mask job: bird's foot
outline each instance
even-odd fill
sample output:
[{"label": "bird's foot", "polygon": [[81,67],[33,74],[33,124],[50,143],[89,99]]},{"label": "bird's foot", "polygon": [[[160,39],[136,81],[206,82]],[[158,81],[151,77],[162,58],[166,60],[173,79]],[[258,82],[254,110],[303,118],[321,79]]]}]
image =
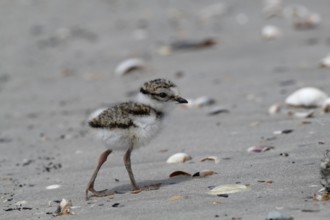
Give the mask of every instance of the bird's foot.
[{"label": "bird's foot", "polygon": [[108,191],[107,189],[99,191],[94,190],[93,188],[91,189],[87,188],[89,189],[86,189],[86,201],[87,201],[89,197],[88,196],[88,192],[90,192],[93,194],[90,196],[97,197],[103,197],[107,196],[114,195],[114,192]]}]

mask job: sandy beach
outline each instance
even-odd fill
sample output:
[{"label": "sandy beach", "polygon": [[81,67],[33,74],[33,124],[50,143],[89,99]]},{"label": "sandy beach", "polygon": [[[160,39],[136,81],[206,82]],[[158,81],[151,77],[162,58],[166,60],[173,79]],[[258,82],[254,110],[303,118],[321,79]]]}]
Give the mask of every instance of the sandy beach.
[{"label": "sandy beach", "polygon": [[[53,1],[29,0],[5,0],[0,2],[0,151],[0,219],[141,219],[193,219],[264,220],[270,211],[285,213],[297,220],[330,219],[330,201],[314,201],[313,195],[321,189],[319,167],[325,151],[330,148],[330,115],[320,109],[289,108],[284,102],[288,95],[300,88],[315,87],[330,95],[330,68],[320,68],[320,60],[330,53],[330,3],[326,0],[284,0],[279,12],[266,11],[263,1],[210,1],[161,1],[144,0],[136,1],[89,0]],[[176,107],[166,122],[163,130],[150,144],[132,152],[132,167],[139,186],[161,183],[160,189],[134,194],[130,193],[130,183],[123,161],[123,152],[113,152],[100,171],[95,188],[116,191],[116,195],[105,197],[92,197],[85,202],[85,188],[104,146],[95,137],[94,130],[87,125],[88,115],[96,109],[132,99],[143,83],[154,78],[165,78],[177,83],[182,97],[192,100],[204,96],[211,98],[215,103],[206,106]],[[320,15],[320,22],[307,27],[295,26],[292,11],[296,7]],[[114,72],[119,63],[131,58],[144,60],[144,68],[118,77]],[[209,195],[210,189],[223,184],[246,184],[250,190],[221,196]],[[203,48],[174,48],[170,51],[160,49],[174,42],[196,42],[212,38],[217,44]],[[54,211],[63,198],[71,200],[73,215],[53,217]],[[180,170],[193,174],[203,170],[211,170],[217,173],[206,177],[184,177],[168,178],[171,173]],[[166,164],[167,157],[182,151],[193,157],[184,163]],[[268,40],[261,36],[261,30],[268,25],[278,26],[280,33]],[[313,110],[313,118],[301,118],[290,116],[287,111],[304,112]],[[252,146],[269,146],[269,151],[257,153],[246,151]],[[281,111],[271,115],[268,111],[273,104],[281,105]],[[219,163],[199,160],[207,156],[214,156],[220,159]],[[54,189],[46,189],[51,185],[59,185]],[[278,134],[283,129],[291,132]],[[214,109],[223,110],[210,114]]]}]

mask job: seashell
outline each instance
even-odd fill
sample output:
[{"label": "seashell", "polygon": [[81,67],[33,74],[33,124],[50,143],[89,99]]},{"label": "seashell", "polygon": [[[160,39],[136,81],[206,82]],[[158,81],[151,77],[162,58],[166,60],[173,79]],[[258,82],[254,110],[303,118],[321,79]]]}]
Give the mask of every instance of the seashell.
[{"label": "seashell", "polygon": [[262,10],[264,14],[265,14],[267,18],[270,18],[276,16],[280,16],[282,14],[283,6],[283,1],[281,0],[264,0],[264,5]]},{"label": "seashell", "polygon": [[304,30],[316,28],[321,22],[321,17],[319,14],[312,12],[304,6],[300,5],[297,5],[293,6],[288,6],[283,10],[284,16],[291,20],[294,27],[295,28],[299,30]]},{"label": "seashell", "polygon": [[116,68],[114,73],[116,74],[114,75],[122,76],[126,74],[135,70],[144,69],[146,66],[145,62],[143,60],[136,58],[130,58],[132,59],[128,59],[120,63]]},{"label": "seashell", "polygon": [[281,110],[281,105],[279,104],[275,104],[271,106],[270,106],[268,110],[268,113],[272,115],[279,113]]},{"label": "seashell", "polygon": [[272,133],[276,135],[281,134],[288,134],[294,131],[291,129],[284,129],[286,130],[281,130],[275,131]]},{"label": "seashell", "polygon": [[315,107],[322,106],[322,105],[328,97],[328,95],[322,91],[316,88],[312,87],[306,87],[298,90],[293,93],[286,98],[285,103],[288,105],[300,107]]},{"label": "seashell", "polygon": [[215,102],[216,101],[212,98],[205,96],[201,96],[203,97],[199,97],[194,100],[194,103],[196,107],[203,107],[213,105]]},{"label": "seashell", "polygon": [[193,176],[191,174],[184,171],[176,171],[172,172],[169,176],[170,178],[178,176],[190,176],[188,177]]},{"label": "seashell", "polygon": [[217,164],[221,161],[220,160],[218,157],[214,156],[207,156],[209,157],[205,157],[199,160],[202,162],[206,161],[210,161],[209,160],[216,162],[214,163]]},{"label": "seashell", "polygon": [[56,189],[61,187],[61,185],[55,184],[54,185],[50,185],[45,188],[48,190]]},{"label": "seashell", "polygon": [[323,68],[330,68],[330,54],[328,55],[321,60],[320,63],[320,67]]},{"label": "seashell", "polygon": [[185,153],[177,153],[173,155],[168,158],[166,162],[171,164],[172,163],[183,163],[187,161],[192,159],[193,158],[189,155]]},{"label": "seashell", "polygon": [[314,194],[313,199],[319,201],[329,201],[330,199],[330,195],[326,192],[322,192],[324,193],[318,193]]},{"label": "seashell", "polygon": [[311,13],[305,16],[296,18],[293,23],[294,27],[299,30],[303,30],[316,28],[321,22],[321,17],[319,14],[315,13]]},{"label": "seashell", "polygon": [[228,184],[224,185],[221,185],[214,188],[207,193],[210,195],[215,195],[226,194],[230,194],[240,192],[244,192],[249,190],[250,188],[248,186],[240,184]]},{"label": "seashell", "polygon": [[325,100],[322,106],[322,109],[324,113],[326,113],[330,111],[330,98],[329,98]]},{"label": "seashell", "polygon": [[211,170],[203,170],[198,172],[194,174],[193,173],[193,177],[203,177],[210,176],[218,173]]},{"label": "seashell", "polygon": [[225,113],[229,113],[229,110],[222,107],[217,106],[217,107],[212,108],[207,114],[209,116],[218,115],[216,114]]},{"label": "seashell", "polygon": [[267,40],[274,40],[280,37],[282,34],[281,30],[277,27],[272,25],[267,25],[263,27],[261,31],[261,35],[262,39]]},{"label": "seashell", "polygon": [[314,113],[314,111],[302,112],[294,112],[290,111],[289,110],[288,115],[291,116],[298,118],[309,118],[313,117]]},{"label": "seashell", "polygon": [[66,200],[68,199],[63,198],[58,206],[56,210],[53,214],[53,216],[67,215],[70,215],[75,214],[71,211],[72,205],[72,201],[70,200]]},{"label": "seashell", "polygon": [[252,146],[247,149],[247,152],[250,152],[248,153],[252,152],[259,153],[267,151],[276,148],[272,146],[262,145],[255,145],[257,146]]},{"label": "seashell", "polygon": [[267,220],[293,220],[294,218],[283,212],[280,212],[276,210],[274,211],[270,211],[267,216],[266,219]]},{"label": "seashell", "polygon": [[170,45],[162,46],[158,51],[159,54],[164,56],[169,55],[174,51],[181,50],[192,50],[208,48],[215,46],[217,43],[217,41],[215,39],[211,38],[206,38],[202,40],[192,41],[194,40],[181,40],[171,43]]}]

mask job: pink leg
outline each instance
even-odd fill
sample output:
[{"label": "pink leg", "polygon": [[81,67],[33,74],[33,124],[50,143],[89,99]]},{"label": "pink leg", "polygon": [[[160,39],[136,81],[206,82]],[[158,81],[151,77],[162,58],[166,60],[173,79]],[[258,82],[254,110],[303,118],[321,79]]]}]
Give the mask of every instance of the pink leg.
[{"label": "pink leg", "polygon": [[95,196],[104,196],[111,195],[114,193],[110,192],[107,192],[107,190],[97,191],[94,188],[94,183],[98,173],[100,169],[104,163],[107,159],[108,155],[113,151],[111,150],[106,150],[100,155],[97,167],[96,168],[88,184],[85,193],[85,197],[87,201],[88,199],[88,191],[93,192],[91,193]]},{"label": "pink leg", "polygon": [[133,149],[133,146],[131,146],[126,152],[124,156],[124,163],[128,173],[131,183],[132,187],[132,191],[139,191],[139,188],[136,183],[133,172],[131,166],[131,158],[130,160],[131,153]]}]

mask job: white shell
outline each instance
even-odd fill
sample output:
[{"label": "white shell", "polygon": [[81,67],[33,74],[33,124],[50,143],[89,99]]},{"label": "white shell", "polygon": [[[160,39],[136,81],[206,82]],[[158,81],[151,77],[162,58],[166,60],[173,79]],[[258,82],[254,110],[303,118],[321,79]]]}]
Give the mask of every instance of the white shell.
[{"label": "white shell", "polygon": [[128,59],[120,63],[115,70],[115,75],[121,76],[135,69],[142,69],[146,66],[144,61],[140,59],[136,58],[130,58],[132,59]]},{"label": "white shell", "polygon": [[321,60],[320,63],[320,67],[325,68],[330,68],[330,54],[328,55]]},{"label": "white shell", "polygon": [[281,110],[281,105],[279,104],[273,104],[273,105],[269,107],[268,112],[271,116],[272,115],[279,113]]},{"label": "white shell", "polygon": [[53,184],[55,185],[50,185],[45,188],[48,190],[50,190],[60,188],[61,186],[57,184]]},{"label": "white shell", "polygon": [[261,35],[262,39],[267,40],[273,40],[279,38],[282,34],[281,30],[277,27],[272,25],[267,25],[263,27],[261,31]]},{"label": "white shell", "polygon": [[168,158],[166,162],[169,163],[184,163],[184,162],[192,159],[193,158],[189,155],[185,153],[177,153],[173,155]]},{"label": "white shell", "polygon": [[296,91],[290,95],[286,98],[285,103],[288,105],[300,107],[315,107],[322,106],[325,101],[328,97],[329,96],[322,91],[316,88],[310,87],[306,87]]}]

